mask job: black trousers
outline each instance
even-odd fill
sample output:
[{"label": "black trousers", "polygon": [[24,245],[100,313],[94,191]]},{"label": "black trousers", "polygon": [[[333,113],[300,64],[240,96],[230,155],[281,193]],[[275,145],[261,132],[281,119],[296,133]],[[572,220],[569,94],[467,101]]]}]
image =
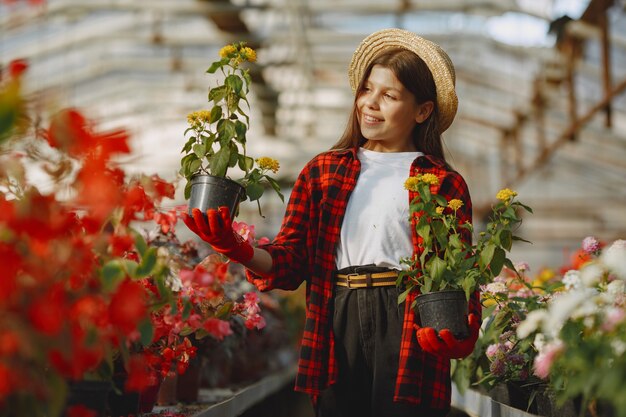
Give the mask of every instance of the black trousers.
[{"label": "black trousers", "polygon": [[430,410],[411,404],[393,402],[397,372],[404,311],[404,304],[397,305],[398,290],[395,286],[356,289],[351,289],[337,286],[335,290],[333,326],[335,341],[335,352],[338,364],[338,381],[320,394],[316,407],[316,417],[444,417],[448,410]]}]

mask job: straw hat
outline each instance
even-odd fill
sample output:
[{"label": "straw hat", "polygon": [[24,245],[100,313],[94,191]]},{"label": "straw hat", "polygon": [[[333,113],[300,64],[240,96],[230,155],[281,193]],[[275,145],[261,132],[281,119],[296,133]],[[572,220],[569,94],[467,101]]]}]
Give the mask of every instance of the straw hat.
[{"label": "straw hat", "polygon": [[433,76],[437,92],[437,104],[439,111],[439,118],[440,132],[445,131],[451,124],[457,111],[458,101],[455,89],[455,72],[454,67],[448,55],[440,46],[409,31],[398,29],[383,29],[372,34],[364,39],[354,53],[348,70],[348,74],[353,93],[357,88],[365,70],[372,60],[381,53],[391,49],[401,48],[409,50],[418,55],[427,65]]}]

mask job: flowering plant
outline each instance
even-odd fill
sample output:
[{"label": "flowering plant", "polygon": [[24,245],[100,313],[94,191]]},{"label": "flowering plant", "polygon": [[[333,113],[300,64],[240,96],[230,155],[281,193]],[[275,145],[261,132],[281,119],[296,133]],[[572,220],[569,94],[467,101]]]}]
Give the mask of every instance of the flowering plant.
[{"label": "flowering plant", "polygon": [[626,355],[626,295],[625,291],[626,271],[626,240],[617,240],[605,249],[593,238],[587,238],[583,243],[583,254],[587,260],[580,268],[567,271],[561,279],[566,290],[554,293],[543,308],[530,312],[524,321],[517,327],[517,337],[531,341],[538,353],[534,360],[534,374],[547,381],[560,403],[581,396],[585,406],[600,401],[610,404],[618,416],[626,416],[626,372]]},{"label": "flowering plant", "polygon": [[506,256],[506,251],[511,251],[512,241],[524,239],[513,235],[513,231],[522,223],[517,211],[520,207],[532,213],[532,209],[515,200],[517,192],[507,189],[500,190],[496,196],[499,201],[492,208],[492,213],[485,232],[481,232],[475,245],[470,243],[473,226],[469,221],[461,223],[459,213],[465,202],[455,198],[448,202],[444,197],[431,192],[431,187],[439,184],[438,178],[433,174],[421,174],[407,179],[405,183],[405,189],[418,193],[410,205],[410,215],[423,249],[421,255],[400,261],[410,267],[399,274],[399,282],[406,282],[406,290],[401,300],[418,285],[421,294],[438,291],[455,289],[464,291],[467,298],[481,285],[490,283],[500,272],[505,264],[514,270],[512,262]]},{"label": "flowering plant", "polygon": [[[125,172],[111,161],[113,156],[130,152],[126,131],[98,132],[87,118],[76,109],[66,109],[53,116],[48,128],[33,129],[20,94],[20,77],[26,65],[11,65],[9,77],[0,76],[0,115],[7,116],[0,125],[0,261],[3,270],[0,285],[0,416],[45,415],[56,417],[64,410],[68,382],[85,379],[110,379],[120,357],[126,370],[126,390],[141,391],[153,384],[157,371],[177,366],[181,371],[195,351],[182,330],[188,325],[194,330],[203,328],[218,338],[228,333],[228,322],[221,322],[236,309],[201,317],[191,314],[191,304],[201,296],[194,298],[176,289],[168,282],[178,274],[171,261],[175,256],[163,253],[156,241],[145,238],[130,225],[134,222],[156,221],[162,233],[171,235],[177,219],[176,211],[160,212],[158,206],[162,199],[174,197],[174,187],[157,176],[141,176],[127,180]],[[217,298],[221,291],[221,281],[198,271],[188,286],[211,287],[200,293],[204,299]],[[235,313],[250,319],[253,327],[262,327],[254,297],[248,296]],[[25,175],[26,167],[41,167],[47,176],[45,192],[36,187]],[[193,251],[183,243],[181,250],[187,256]]]},{"label": "flowering plant", "polygon": [[[63,408],[68,382],[89,378],[110,379],[113,356],[127,356],[127,344],[145,339],[149,324],[149,313],[153,297],[143,288],[142,281],[150,276],[158,282],[163,277],[156,268],[156,249],[149,247],[141,236],[129,226],[133,220],[145,221],[153,218],[156,205],[164,198],[173,198],[174,187],[156,176],[142,176],[125,182],[125,173],[111,162],[112,156],[129,152],[128,136],[125,131],[97,132],[91,122],[75,109],[63,110],[52,117],[48,128],[33,129],[19,91],[19,79],[25,68],[5,79],[0,89],[3,113],[15,113],[8,123],[0,125],[0,189],[0,263],[3,267],[0,291],[0,408],[0,415],[59,415]],[[46,191],[31,183],[25,174],[27,168],[41,167],[48,176]],[[138,377],[137,391],[145,388],[148,382]],[[158,299],[165,301],[170,297],[168,291],[161,291]],[[129,380],[138,376],[131,371]]]},{"label": "flowering plant", "polygon": [[251,80],[248,69],[242,68],[241,64],[245,62],[255,62],[257,53],[242,42],[225,46],[219,52],[221,59],[212,63],[207,72],[212,74],[220,70],[225,78],[223,83],[209,89],[208,98],[211,108],[190,113],[187,118],[189,126],[184,135],[191,133],[183,148],[180,173],[188,180],[185,189],[185,198],[189,198],[191,190],[191,177],[199,173],[203,173],[219,177],[227,177],[228,169],[237,166],[244,172],[243,178],[238,181],[244,188],[246,196],[250,201],[258,201],[264,192],[263,182],[267,182],[284,201],[279,184],[268,174],[278,172],[279,162],[269,157],[254,159],[246,154],[246,135],[249,128],[249,117],[242,108],[242,102],[249,106],[247,96]]}]

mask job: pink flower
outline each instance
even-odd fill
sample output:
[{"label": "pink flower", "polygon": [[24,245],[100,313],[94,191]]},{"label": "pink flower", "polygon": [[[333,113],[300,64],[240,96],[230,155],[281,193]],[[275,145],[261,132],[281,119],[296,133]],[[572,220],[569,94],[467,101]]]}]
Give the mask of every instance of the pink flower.
[{"label": "pink flower", "polygon": [[626,311],[621,308],[614,307],[610,308],[602,325],[602,329],[607,332],[613,331],[621,322],[623,322],[626,317]]},{"label": "pink flower", "polygon": [[256,328],[260,330],[261,329],[266,325],[264,318],[257,313],[248,317],[245,322],[245,324],[246,328],[251,329],[249,330]]},{"label": "pink flower", "polygon": [[237,222],[233,221],[232,226],[234,231],[250,244],[254,244],[255,230],[254,232],[255,226],[253,225],[249,225],[244,222]]},{"label": "pink flower", "polygon": [[270,239],[266,237],[261,237],[263,238],[258,239],[257,244],[260,245],[265,245],[270,243]]},{"label": "pink flower", "polygon": [[181,269],[179,273],[180,278],[182,282],[185,287],[192,287],[194,284],[203,287],[209,286],[215,282],[215,276],[207,271],[203,266],[198,266],[192,270]]},{"label": "pink flower", "polygon": [[494,358],[499,351],[500,345],[501,344],[492,344],[490,345],[489,345],[486,351],[486,356],[490,359]]},{"label": "pink flower", "polygon": [[221,320],[214,318],[208,318],[205,323],[203,327],[207,332],[220,341],[224,339],[224,337],[232,334],[233,333],[229,322]]},{"label": "pink flower", "polygon": [[514,266],[517,271],[521,273],[528,272],[530,271],[529,263],[521,261],[523,262],[517,262]]},{"label": "pink flower", "polygon": [[582,242],[582,248],[585,253],[592,254],[596,254],[600,249],[600,244],[596,238],[591,236],[587,236],[589,237],[584,238]]},{"label": "pink flower", "polygon": [[545,379],[549,376],[550,369],[554,361],[563,350],[564,346],[561,341],[557,341],[547,345],[534,359],[534,374],[540,378]]}]

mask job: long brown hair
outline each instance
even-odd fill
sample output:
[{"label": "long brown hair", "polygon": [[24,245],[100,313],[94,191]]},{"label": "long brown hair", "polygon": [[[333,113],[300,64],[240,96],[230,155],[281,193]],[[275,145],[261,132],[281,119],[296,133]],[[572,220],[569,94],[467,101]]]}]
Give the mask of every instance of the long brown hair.
[{"label": "long brown hair", "polygon": [[413,141],[417,150],[425,154],[435,156],[445,161],[441,136],[439,130],[436,88],[432,74],[423,60],[413,52],[405,49],[398,48],[386,51],[375,57],[366,69],[356,92],[352,110],[348,120],[346,128],[341,138],[331,149],[347,149],[363,145],[367,139],[362,135],[357,116],[357,100],[362,91],[374,65],[380,65],[390,69],[407,90],[413,94],[418,104],[431,100],[434,104],[434,108],[430,116],[422,123],[416,124],[412,134]]}]

